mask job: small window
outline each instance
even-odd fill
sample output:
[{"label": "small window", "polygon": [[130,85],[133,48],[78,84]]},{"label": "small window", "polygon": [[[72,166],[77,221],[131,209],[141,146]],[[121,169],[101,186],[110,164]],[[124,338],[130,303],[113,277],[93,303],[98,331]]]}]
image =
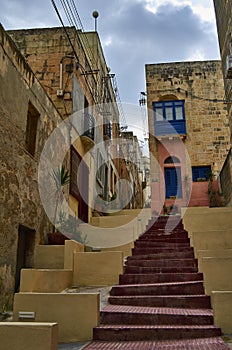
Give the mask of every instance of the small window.
[{"label": "small window", "polygon": [[209,178],[211,173],[211,167],[209,166],[199,166],[195,167],[192,167],[192,178],[194,182],[207,181],[208,181]]},{"label": "small window", "polygon": [[36,148],[37,130],[38,122],[40,115],[38,111],[36,109],[32,104],[33,103],[29,102],[27,118],[26,137],[26,148],[29,153],[33,156],[35,155]]}]

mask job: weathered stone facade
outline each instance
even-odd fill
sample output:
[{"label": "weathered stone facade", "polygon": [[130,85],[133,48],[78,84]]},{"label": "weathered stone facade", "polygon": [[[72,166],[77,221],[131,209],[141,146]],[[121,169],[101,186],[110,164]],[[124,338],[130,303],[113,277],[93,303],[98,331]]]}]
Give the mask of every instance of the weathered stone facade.
[{"label": "weathered stone facade", "polygon": [[[187,167],[183,174],[182,180],[183,192],[183,202],[180,202],[181,207],[188,202],[184,195],[185,179],[192,179],[191,166],[210,166],[214,175],[218,175],[226,158],[230,145],[229,124],[227,114],[227,105],[223,102],[224,96],[224,91],[223,80],[220,61],[204,61],[202,62],[181,62],[175,63],[153,64],[146,65],[147,100],[149,111],[150,150],[154,157],[158,159],[159,163],[158,168],[156,163],[151,161],[151,178],[154,182],[160,174],[160,168],[164,170],[163,160],[160,159],[166,154],[164,150],[165,146],[174,156],[179,146],[179,152],[184,149]],[[165,101],[180,100],[184,101],[185,118],[186,128],[186,135],[182,135],[182,140],[176,136],[172,139],[167,135],[159,140],[155,137],[154,122],[154,114],[152,102]],[[198,205],[203,204],[201,201],[194,200],[191,205]],[[192,187],[192,195],[194,196],[195,187]]]},{"label": "weathered stone facade", "polygon": [[[222,66],[222,71],[224,79],[225,91],[225,96],[227,101],[228,101],[227,105],[229,118],[231,141],[232,139],[232,77],[232,33],[232,20],[231,22],[232,14],[232,5],[231,1],[221,0],[214,0],[217,26]],[[223,190],[227,205],[232,205],[232,162],[231,149],[227,157],[220,176],[222,190]]]},{"label": "weathered stone facade", "polygon": [[[5,300],[0,301],[0,307],[7,307],[6,303],[11,302],[12,292],[19,286],[15,284],[15,276],[18,275],[21,267],[29,267],[33,265],[34,245],[44,241],[44,236],[50,229],[50,224],[42,206],[38,190],[38,162],[45,142],[57,124],[61,121],[61,117],[52,102],[47,95],[44,89],[11,39],[0,26],[0,100],[0,128],[1,168],[0,172],[1,194],[1,202],[0,221],[1,225],[0,236],[0,267],[1,271],[0,275],[3,280],[0,279],[0,294],[3,298],[1,287],[4,285]],[[35,149],[33,153],[28,147],[27,143],[28,123],[28,117],[30,108],[39,116],[36,129]],[[23,245],[20,259],[17,253],[19,244]],[[27,242],[21,242],[27,236]]]},{"label": "weathered stone facade", "polygon": [[[64,118],[70,117],[74,113],[78,113],[79,117],[78,122],[78,131],[80,135],[86,131],[84,125],[84,119],[94,115],[97,127],[95,134],[89,137],[77,137],[77,141],[73,145],[81,159],[85,156],[86,167],[88,168],[89,176],[87,189],[88,191],[88,212],[87,216],[84,220],[80,211],[80,207],[86,207],[85,203],[72,192],[70,195],[70,204],[74,213],[85,221],[90,221],[94,205],[94,201],[98,193],[102,193],[105,198],[113,194],[110,188],[109,178],[118,177],[118,171],[111,159],[106,159],[109,164],[107,169],[100,173],[109,174],[101,179],[97,179],[98,170],[100,166],[100,160],[108,158],[104,141],[118,136],[119,132],[119,114],[116,102],[115,94],[113,89],[111,79],[97,32],[84,32],[78,31],[73,27],[59,28],[48,28],[10,31],[8,32],[16,43],[19,49],[26,58],[29,64],[53,101],[57,108]],[[96,148],[99,143],[101,149]],[[83,205],[79,205],[81,200]]]}]

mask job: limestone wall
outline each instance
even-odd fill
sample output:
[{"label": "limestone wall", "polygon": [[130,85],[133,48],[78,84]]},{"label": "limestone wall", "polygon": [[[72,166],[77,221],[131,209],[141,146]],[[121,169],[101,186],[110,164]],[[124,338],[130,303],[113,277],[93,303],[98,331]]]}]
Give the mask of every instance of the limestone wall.
[{"label": "limestone wall", "polygon": [[[18,260],[18,266],[33,267],[33,256],[35,244],[44,241],[44,235],[50,230],[50,225],[41,203],[38,190],[38,162],[43,145],[50,134],[60,120],[60,116],[26,62],[2,27],[0,27],[0,98],[1,102],[0,107],[0,147],[1,151],[0,180],[1,185],[0,204],[1,208],[0,215],[1,228],[0,233],[0,265],[10,271],[12,278],[10,282],[5,280],[1,281],[8,290],[8,299],[0,304],[7,303],[11,304],[9,296],[12,296],[15,286],[14,278],[17,272],[16,267]],[[35,154],[31,154],[27,151],[26,144],[27,120],[29,105],[33,105],[39,116],[37,127]],[[19,230],[23,231],[27,237],[24,243],[25,254],[21,254],[21,261],[17,255]]]},{"label": "limestone wall", "polygon": [[[219,172],[227,155],[230,145],[229,125],[227,115],[227,109],[224,103],[220,102],[215,102],[214,99],[223,100],[224,96],[224,87],[220,61],[203,61],[201,62],[184,62],[157,64],[150,64],[146,65],[146,75],[148,108],[150,109],[149,118],[149,126],[151,134],[154,129],[154,114],[152,111],[152,102],[161,100],[164,96],[172,98],[174,95],[176,99],[185,100],[185,111],[187,135],[184,144],[187,150],[192,166],[207,165],[212,165],[212,171]],[[151,139],[150,143],[154,154],[157,154],[156,144],[155,140]]]},{"label": "limestone wall", "polygon": [[[227,101],[232,101],[232,78],[228,78],[227,69],[227,59],[228,55],[232,55],[232,39],[231,35],[232,27],[232,5],[231,1],[214,0],[215,11],[216,17],[218,36],[221,55],[222,71],[224,78],[225,92],[225,96]],[[225,196],[226,204],[230,206],[232,205],[232,168],[231,151],[230,151],[221,173],[220,177],[221,185],[223,192]],[[232,104],[227,102],[226,106],[228,110],[230,130],[230,134],[232,135]]]}]

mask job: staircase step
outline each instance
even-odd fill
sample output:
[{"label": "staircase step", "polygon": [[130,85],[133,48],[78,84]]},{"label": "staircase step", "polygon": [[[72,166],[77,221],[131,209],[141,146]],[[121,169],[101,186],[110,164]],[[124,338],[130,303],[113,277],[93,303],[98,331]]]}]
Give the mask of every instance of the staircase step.
[{"label": "staircase step", "polygon": [[220,329],[212,325],[177,325],[173,326],[169,325],[160,325],[156,326],[146,325],[112,325],[101,325],[93,329],[93,340],[110,341],[122,341],[161,340],[185,339],[196,338],[200,338],[217,337],[222,335]]},{"label": "staircase step", "polygon": [[213,325],[213,314],[212,310],[204,309],[187,309],[177,308],[174,310],[170,308],[139,307],[132,306],[112,305],[108,305],[101,313],[101,324],[120,324],[143,325],[209,325]]},{"label": "staircase step", "polygon": [[129,257],[125,263],[128,266],[132,266],[151,267],[182,267],[180,266],[189,267],[197,267],[198,265],[197,259],[156,259],[144,260],[136,259],[132,257]]},{"label": "staircase step", "polygon": [[220,337],[214,337],[210,338],[204,338],[188,339],[161,341],[119,341],[121,342],[113,341],[93,341],[83,349],[90,350],[130,350],[134,349],[139,350],[190,350],[230,350],[231,348],[226,344],[224,342]]},{"label": "staircase step", "polygon": [[137,257],[141,259],[146,259],[147,254],[148,255],[152,255],[154,258],[165,259],[174,259],[181,258],[179,259],[188,258],[194,258],[194,252],[192,251],[186,251],[178,252],[180,251],[175,251],[169,252],[171,251],[156,253],[154,253],[154,248],[150,247],[152,248],[145,247],[147,248],[139,248],[137,247],[132,249],[132,256],[135,257],[136,255],[140,257]]},{"label": "staircase step", "polygon": [[123,296],[110,296],[108,300],[110,304],[117,305],[145,306],[150,307],[156,307],[189,308],[195,309],[201,308],[210,309],[211,307],[210,296],[204,295],[166,295],[165,296],[161,295],[140,295],[130,296],[132,295],[127,296],[121,295]]},{"label": "staircase step", "polygon": [[150,267],[130,266],[125,266],[124,268],[124,272],[127,274],[140,274],[138,273],[145,274],[149,274],[160,273],[158,274],[165,273],[194,273],[198,272],[198,268],[196,267],[181,267],[183,266],[177,267]]},{"label": "staircase step", "polygon": [[182,246],[178,245],[173,246],[173,245],[170,244],[170,245],[166,247],[166,245],[162,244],[161,246],[157,247],[157,243],[156,241],[144,240],[141,239],[134,242],[134,247],[137,248],[153,248],[154,250],[154,252],[161,252],[161,248],[164,252],[169,250],[172,251],[180,251],[178,252],[185,251],[193,251],[193,249],[191,246],[190,248],[188,243]]},{"label": "staircase step", "polygon": [[182,282],[164,283],[148,284],[118,285],[111,288],[110,294],[111,296],[128,295],[169,295],[198,294],[204,294],[203,281],[195,281],[193,282]]},{"label": "staircase step", "polygon": [[149,239],[152,238],[165,238],[163,237],[169,238],[184,239],[188,239],[188,234],[187,232],[182,230],[176,231],[170,232],[172,233],[168,233],[164,230],[166,229],[158,229],[160,230],[156,230],[148,232],[147,232],[140,236],[140,237]]},{"label": "staircase step", "polygon": [[172,282],[193,281],[199,281],[203,280],[203,274],[201,273],[159,273],[155,274],[124,274],[119,276],[119,283],[120,285],[131,284],[139,284],[158,283]]},{"label": "staircase step", "polygon": [[136,240],[131,255],[126,259],[123,274],[119,276],[119,284],[111,288],[108,305],[101,312],[101,323],[93,329],[93,342],[86,347],[86,349],[108,349],[167,350],[183,350],[191,349],[202,350],[225,350],[229,349],[220,337],[221,329],[213,325],[213,312],[211,308],[210,297],[204,294],[203,274],[198,272],[198,263],[194,256],[194,252],[187,233],[183,226],[180,216],[163,216],[150,220],[147,226],[147,231]]},{"label": "staircase step", "polygon": [[168,243],[175,243],[179,244],[183,243],[190,244],[190,239],[188,238],[173,238],[169,235],[164,236],[164,235],[160,236],[156,236],[150,237],[146,236],[142,236],[140,237],[144,240],[150,240],[150,239],[155,242],[160,243],[158,242],[163,242],[167,244]]}]

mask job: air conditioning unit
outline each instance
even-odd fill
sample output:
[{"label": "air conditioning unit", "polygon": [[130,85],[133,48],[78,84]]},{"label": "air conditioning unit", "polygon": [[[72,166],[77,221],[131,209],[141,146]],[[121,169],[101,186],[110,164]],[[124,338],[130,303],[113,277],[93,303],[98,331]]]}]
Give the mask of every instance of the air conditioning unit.
[{"label": "air conditioning unit", "polygon": [[225,77],[228,79],[232,79],[232,55],[228,55],[226,59],[226,70],[225,74],[226,72]]}]

